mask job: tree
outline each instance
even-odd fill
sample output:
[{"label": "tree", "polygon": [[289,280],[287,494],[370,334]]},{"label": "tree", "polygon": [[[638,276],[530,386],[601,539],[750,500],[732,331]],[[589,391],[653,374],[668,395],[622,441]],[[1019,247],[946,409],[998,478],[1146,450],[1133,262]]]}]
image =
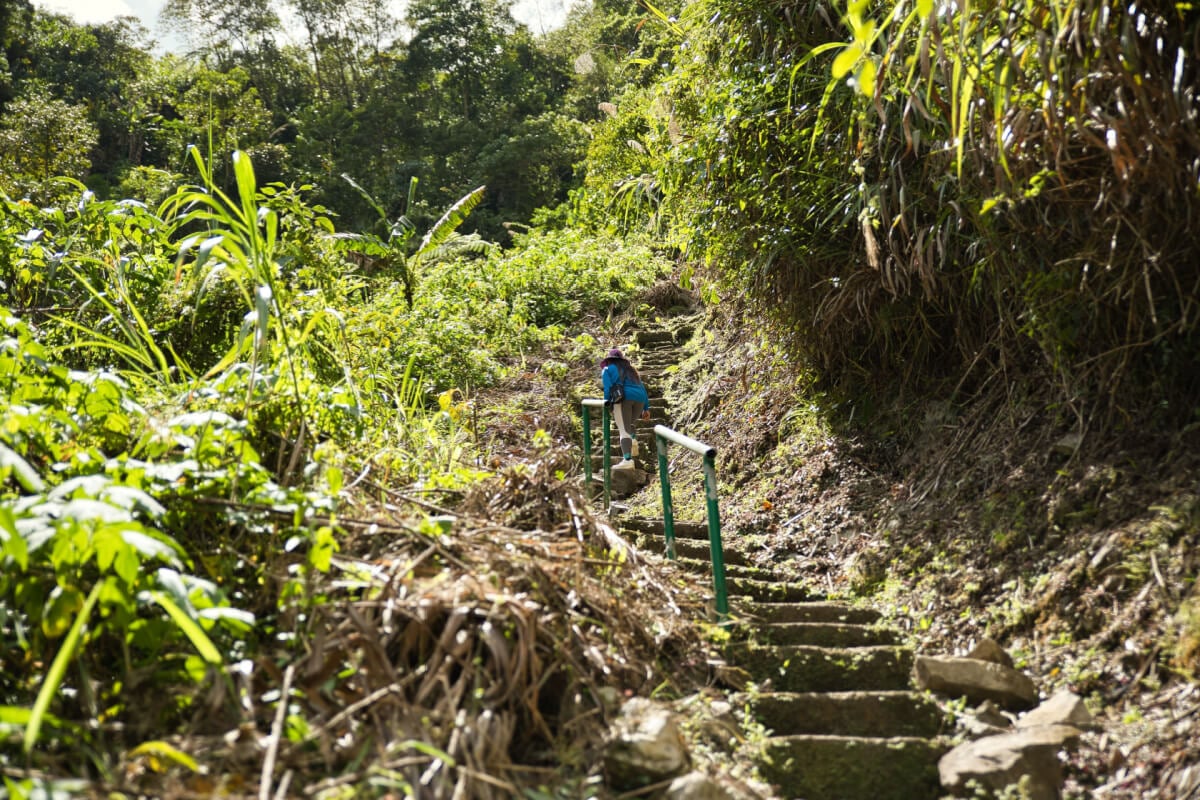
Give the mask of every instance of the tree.
[{"label": "tree", "polygon": [[58,176],[84,178],[90,167],[89,154],[99,137],[84,108],[56,99],[41,90],[15,100],[0,120],[0,171],[11,183],[6,189],[13,193],[38,192],[49,179]]},{"label": "tree", "polygon": [[102,25],[79,25],[62,15],[38,13],[25,33],[25,55],[14,67],[13,76],[19,87],[36,85],[65,102],[86,108],[99,137],[92,161],[96,172],[107,173],[130,161],[136,163],[140,153],[139,121],[134,111],[140,100],[134,89],[139,77],[149,69],[152,59],[147,31],[133,18],[121,18]]},{"label": "tree", "polygon": [[280,21],[269,0],[167,0],[160,17],[166,27],[183,35],[196,46],[198,52],[212,54],[221,66],[229,66],[236,62],[239,54],[251,53],[266,41],[272,40],[282,32]]}]

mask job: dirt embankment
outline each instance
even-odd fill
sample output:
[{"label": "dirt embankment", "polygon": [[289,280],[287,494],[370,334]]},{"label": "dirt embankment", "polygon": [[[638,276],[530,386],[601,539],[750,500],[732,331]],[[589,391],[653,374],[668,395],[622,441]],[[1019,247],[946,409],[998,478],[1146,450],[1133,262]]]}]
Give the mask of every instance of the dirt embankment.
[{"label": "dirt embankment", "polygon": [[956,404],[893,395],[840,403],[819,391],[764,333],[729,314],[708,320],[668,388],[680,428],[719,447],[723,521],[729,533],[757,547],[763,563],[788,564],[797,576],[835,595],[862,597],[882,607],[910,632],[925,653],[963,652],[984,633],[1002,643],[1047,694],[1064,686],[1082,695],[1105,726],[1071,758],[1067,793],[1072,797],[1175,798],[1200,796],[1200,693],[1193,678],[1200,659],[1200,595],[1192,591],[1200,562],[1200,423],[1174,430],[1094,435],[1035,394],[1017,398],[1012,385],[998,380],[977,396]]}]

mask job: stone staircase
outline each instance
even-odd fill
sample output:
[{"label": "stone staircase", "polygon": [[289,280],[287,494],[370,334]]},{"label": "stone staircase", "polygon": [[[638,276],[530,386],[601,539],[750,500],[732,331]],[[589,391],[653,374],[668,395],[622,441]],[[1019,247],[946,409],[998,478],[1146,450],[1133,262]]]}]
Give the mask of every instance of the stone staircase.
[{"label": "stone staircase", "polygon": [[[639,469],[653,475],[657,474],[657,462],[653,428],[656,424],[670,424],[669,409],[662,392],[665,381],[665,370],[679,361],[679,348],[693,335],[693,328],[686,323],[674,328],[655,328],[638,332],[634,340],[638,348],[629,354],[631,361],[637,369],[650,394],[651,418],[649,422],[639,421],[637,427],[637,437],[640,453],[635,460]],[[602,467],[602,432],[597,425],[591,457],[594,474],[599,475]],[[622,458],[619,442],[614,423],[611,445],[611,458],[614,464]]]},{"label": "stone staircase", "polygon": [[[756,687],[733,699],[735,706],[746,707],[769,732],[757,763],[762,777],[778,787],[781,797],[809,800],[934,800],[940,796],[937,761],[949,746],[938,738],[944,722],[940,710],[923,694],[910,689],[913,649],[900,643],[896,632],[880,625],[878,613],[870,609],[828,602],[766,570],[747,565],[747,555],[727,543],[725,554],[733,636],[723,655]],[[675,523],[677,566],[711,579],[706,523]],[[664,551],[663,521],[627,517],[618,521],[622,530],[639,548],[653,552]]]},{"label": "stone staircase", "polygon": [[[747,708],[769,732],[757,762],[761,776],[778,787],[782,797],[809,800],[933,800],[940,795],[937,761],[949,747],[939,737],[944,720],[936,705],[909,685],[914,655],[894,631],[880,625],[877,611],[826,601],[770,570],[752,566],[748,555],[726,538],[724,552],[733,634],[723,653],[728,663],[749,679],[734,704]],[[656,472],[653,424],[671,424],[669,409],[662,398],[665,370],[678,360],[678,349],[693,333],[689,326],[674,330],[660,329],[639,332],[632,358],[652,394],[652,422],[639,424],[640,469]],[[701,576],[712,585],[707,524],[675,522],[677,566]],[[652,552],[665,552],[663,520],[620,516],[615,523],[639,548]],[[600,471],[602,443],[592,454],[594,469]],[[620,459],[619,443],[613,438],[614,458]]]}]

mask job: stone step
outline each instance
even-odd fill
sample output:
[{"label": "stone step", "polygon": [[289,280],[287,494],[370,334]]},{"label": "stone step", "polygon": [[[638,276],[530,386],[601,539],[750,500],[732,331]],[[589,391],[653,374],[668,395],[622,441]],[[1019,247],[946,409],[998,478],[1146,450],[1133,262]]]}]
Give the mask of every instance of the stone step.
[{"label": "stone step", "polygon": [[[697,539],[681,538],[677,537],[675,543],[676,555],[678,559],[692,559],[701,561],[707,564],[711,562],[710,545],[707,539]],[[665,535],[638,534],[631,539],[636,546],[643,550],[656,553],[665,554]],[[724,560],[727,566],[742,565],[750,564],[747,557],[742,551],[726,549],[723,554]]]},{"label": "stone step", "polygon": [[670,330],[658,329],[637,331],[634,341],[641,348],[650,344],[665,344],[674,345],[676,341],[676,337],[674,332]]},{"label": "stone step", "polygon": [[[622,519],[621,526],[623,530],[641,534],[647,534],[661,538],[664,533],[664,523],[662,518],[634,517],[630,517]],[[673,526],[676,539],[694,539],[708,542],[708,533],[707,522],[683,521],[676,519]]]},{"label": "stone step", "polygon": [[934,800],[941,795],[936,761],[948,750],[948,744],[923,738],[905,737],[865,737],[796,735],[767,738],[759,762],[760,772],[766,780],[782,787],[784,797],[811,800]]},{"label": "stone step", "polygon": [[779,582],[739,578],[733,578],[726,581],[727,591],[732,597],[731,606],[735,608],[740,601],[747,599],[757,602],[798,602],[815,599],[813,594],[804,584]]},{"label": "stone step", "polygon": [[[725,560],[727,582],[734,578],[778,583],[783,579],[772,570],[750,565],[736,564]],[[698,558],[684,557],[680,556],[677,549],[678,565],[685,569],[694,573],[707,576],[711,574],[712,566],[710,553],[706,552],[703,556]],[[723,550],[722,556],[726,555]]]},{"label": "stone step", "polygon": [[770,679],[776,691],[803,692],[908,690],[913,663],[913,652],[910,648],[895,646],[875,646],[844,648],[764,645],[747,642],[735,642],[726,646],[725,657],[732,663],[746,670],[758,680]]},{"label": "stone step", "polygon": [[771,692],[733,698],[735,706],[746,707],[763,726],[777,736],[807,734],[865,737],[934,737],[940,734],[945,726],[945,716],[934,702],[921,693],[910,691],[849,691],[821,693]]},{"label": "stone step", "polygon": [[766,624],[817,622],[840,622],[850,624],[871,624],[880,620],[881,616],[877,610],[865,607],[849,606],[844,604],[818,601],[795,603],[748,602],[742,601],[734,610],[739,617]]},{"label": "stone step", "polygon": [[770,625],[760,625],[752,624],[746,627],[754,632],[754,640],[773,645],[807,645],[823,647],[856,647],[899,644],[899,637],[894,629],[853,624],[822,622],[796,622]]}]

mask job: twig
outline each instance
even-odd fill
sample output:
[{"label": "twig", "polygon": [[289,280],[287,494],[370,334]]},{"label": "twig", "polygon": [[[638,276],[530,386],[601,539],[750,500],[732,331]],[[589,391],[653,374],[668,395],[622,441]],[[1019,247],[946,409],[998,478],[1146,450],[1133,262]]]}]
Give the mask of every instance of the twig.
[{"label": "twig", "polygon": [[617,795],[615,800],[625,800],[650,794],[662,788],[668,787],[675,779],[671,778],[662,781],[644,786],[634,790]]},{"label": "twig", "polygon": [[288,770],[281,781],[274,796],[274,800],[283,800],[287,797],[287,792],[294,774],[294,770]]},{"label": "twig", "polygon": [[397,682],[381,688],[364,697],[340,711],[319,727],[309,733],[300,743],[304,744],[313,741],[326,733],[360,710],[376,702],[389,694],[399,694],[402,688],[401,683]]},{"label": "twig", "polygon": [[269,745],[264,759],[260,781],[259,800],[270,800],[273,772],[282,734],[283,724],[288,710],[291,685],[295,669],[294,664],[289,664],[284,674],[280,697],[272,727]]}]

